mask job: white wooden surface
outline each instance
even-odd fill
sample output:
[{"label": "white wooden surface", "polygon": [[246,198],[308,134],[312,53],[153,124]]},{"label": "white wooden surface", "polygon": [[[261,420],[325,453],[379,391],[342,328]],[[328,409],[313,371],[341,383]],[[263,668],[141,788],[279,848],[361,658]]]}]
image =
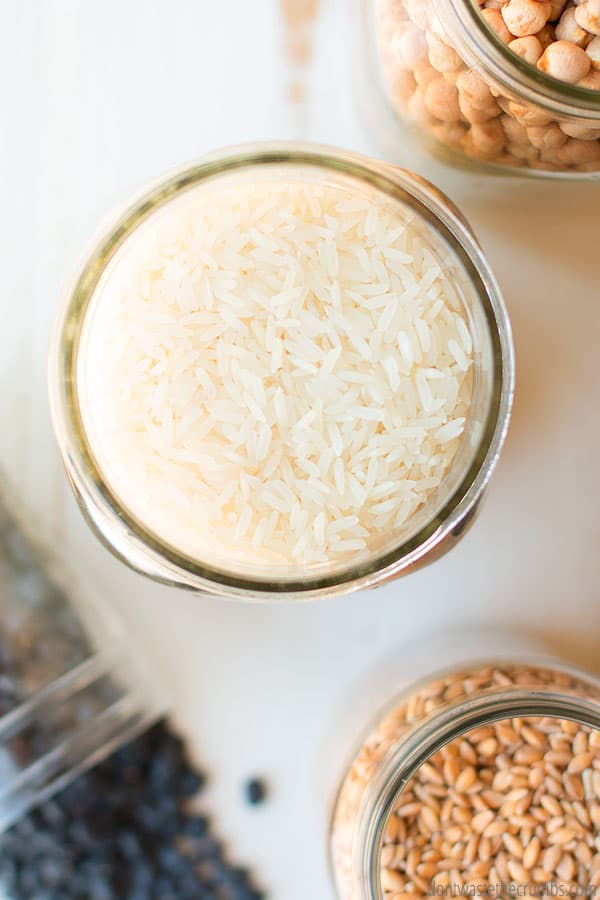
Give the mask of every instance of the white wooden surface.
[{"label": "white wooden surface", "polygon": [[[373,593],[313,605],[274,607],[228,604],[151,585],[123,568],[92,540],[68,493],[53,444],[46,405],[45,358],[49,326],[62,282],[102,215],[146,179],[173,164],[219,146],[255,139],[300,137],[376,153],[353,105],[352,4],[347,0],[322,0],[314,31],[314,52],[305,76],[308,92],[304,107],[290,102],[281,12],[276,0],[213,2],[209,0],[0,0],[0,227],[2,270],[0,297],[0,464],[29,510],[39,532],[80,575],[90,593],[123,611],[133,643],[143,645],[173,695],[177,717],[214,780],[206,801],[237,860],[253,865],[274,900],[330,899],[324,837],[337,746],[343,743],[340,719],[358,686],[383,658],[400,655],[403,643],[426,650],[430,631],[480,622],[535,634],[582,663],[595,664],[600,646],[600,522],[598,449],[600,441],[600,186],[492,182],[454,174],[413,155],[406,162],[441,185],[469,216],[503,284],[513,321],[518,355],[518,398],[508,443],[478,525],[455,552],[428,570]],[[270,803],[250,811],[241,802],[241,782],[251,773],[266,773],[273,787]]]}]

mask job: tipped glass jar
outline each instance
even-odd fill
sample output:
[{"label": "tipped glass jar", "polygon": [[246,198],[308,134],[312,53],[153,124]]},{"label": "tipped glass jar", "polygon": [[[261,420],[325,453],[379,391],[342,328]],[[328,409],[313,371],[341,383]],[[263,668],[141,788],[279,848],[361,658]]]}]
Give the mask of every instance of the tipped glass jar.
[{"label": "tipped glass jar", "polygon": [[[532,61],[549,42],[556,41],[553,18],[536,37],[531,30],[517,31],[531,36],[509,46],[513,38],[500,14],[504,2],[487,2],[482,12],[476,0],[364,0],[369,80],[383,96],[381,123],[387,146],[397,146],[399,158],[404,138],[400,125],[415,134],[437,158],[459,167],[482,171],[594,180],[600,176],[600,72],[588,61],[589,73],[574,85],[550,76],[524,57],[533,51]],[[565,3],[551,6],[558,19]],[[574,49],[584,59],[588,59],[579,46]],[[555,43],[561,53],[566,41]],[[533,39],[533,50],[525,41]],[[551,8],[549,3],[537,7]]]},{"label": "tipped glass jar", "polygon": [[334,876],[339,900],[384,900],[407,896],[594,896],[600,888],[600,859],[596,835],[600,820],[600,681],[590,674],[541,657],[508,661],[492,661],[435,673],[400,693],[371,728],[342,781],[332,822],[331,845]]},{"label": "tipped glass jar", "polygon": [[88,603],[75,603],[71,596],[73,584],[64,587],[47,574],[48,559],[27,540],[15,514],[0,497],[0,832],[17,822],[26,811],[59,792],[79,774],[111,753],[162,716],[167,708],[147,666],[127,644],[122,626]]},{"label": "tipped glass jar", "polygon": [[68,475],[87,517],[108,546],[134,568],[159,580],[227,596],[263,598],[323,596],[375,586],[434,558],[459,539],[472,517],[497,459],[507,427],[513,393],[514,365],[509,322],[496,282],[468,226],[446,198],[415,175],[354,154],[298,145],[259,145],[218,153],[181,169],[147,191],[122,213],[93,249],[68,294],[57,321],[50,361],[51,408]]}]

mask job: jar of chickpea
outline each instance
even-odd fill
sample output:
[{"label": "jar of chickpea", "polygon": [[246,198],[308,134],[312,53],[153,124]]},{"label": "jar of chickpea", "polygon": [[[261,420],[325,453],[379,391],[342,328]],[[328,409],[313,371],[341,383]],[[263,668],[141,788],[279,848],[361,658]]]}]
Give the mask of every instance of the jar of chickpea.
[{"label": "jar of chickpea", "polygon": [[405,898],[471,896],[596,896],[600,891],[600,680],[584,672],[537,656],[524,660],[478,662],[428,676],[399,693],[372,725],[341,780],[331,824],[331,861],[339,900],[400,900]]},{"label": "jar of chickpea", "polygon": [[[426,142],[430,151],[445,161],[475,170],[560,177],[596,179],[600,177],[600,0],[363,0],[369,39],[369,82],[380,85],[380,100],[393,127],[407,126]],[[394,131],[393,137],[400,151],[404,136]]]}]

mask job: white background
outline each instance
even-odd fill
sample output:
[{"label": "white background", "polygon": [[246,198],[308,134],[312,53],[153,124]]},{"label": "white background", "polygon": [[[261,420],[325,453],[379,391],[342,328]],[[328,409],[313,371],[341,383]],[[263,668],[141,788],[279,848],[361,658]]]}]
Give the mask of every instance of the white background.
[{"label": "white background", "polygon": [[[424,571],[374,593],[296,607],[243,605],[197,597],[148,583],[116,563],[90,536],[67,490],[52,439],[46,403],[45,360],[49,326],[62,283],[102,216],[147,178],[172,165],[220,146],[248,140],[301,137],[377,154],[354,104],[352,80],[359,61],[352,47],[354,1],[322,0],[314,26],[312,59],[304,72],[306,103],[292,103],[282,15],[277,0],[78,0],[0,0],[0,459],[0,464],[42,536],[80,577],[87,590],[123,612],[134,644],[143,646],[173,696],[177,719],[213,779],[205,801],[237,861],[251,864],[274,900],[329,900],[324,835],[334,767],[344,744],[343,713],[369,675],[386,657],[402,658],[402,645],[425,648],[431,631],[476,624],[507,627],[538,636],[582,664],[594,665],[600,646],[600,515],[598,462],[600,458],[600,186],[533,183],[458,175],[398,148],[397,157],[444,187],[470,219],[500,279],[513,320],[518,358],[517,403],[508,442],[477,526],[451,555]],[[252,773],[265,773],[273,787],[268,805],[252,811],[242,805],[241,784]]]}]

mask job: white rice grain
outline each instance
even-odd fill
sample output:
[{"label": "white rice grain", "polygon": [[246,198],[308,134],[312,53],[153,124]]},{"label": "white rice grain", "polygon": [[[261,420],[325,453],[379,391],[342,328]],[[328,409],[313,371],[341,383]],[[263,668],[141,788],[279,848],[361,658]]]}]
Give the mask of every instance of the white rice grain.
[{"label": "white rice grain", "polygon": [[451,465],[468,422],[472,391],[473,337],[443,260],[417,216],[399,205],[346,185],[296,180],[194,189],[145,222],[117,253],[96,294],[80,369],[85,382],[84,420],[88,436],[109,483],[123,503],[162,538],[197,558],[283,565],[323,562],[361,553],[405,525],[436,491]]}]

